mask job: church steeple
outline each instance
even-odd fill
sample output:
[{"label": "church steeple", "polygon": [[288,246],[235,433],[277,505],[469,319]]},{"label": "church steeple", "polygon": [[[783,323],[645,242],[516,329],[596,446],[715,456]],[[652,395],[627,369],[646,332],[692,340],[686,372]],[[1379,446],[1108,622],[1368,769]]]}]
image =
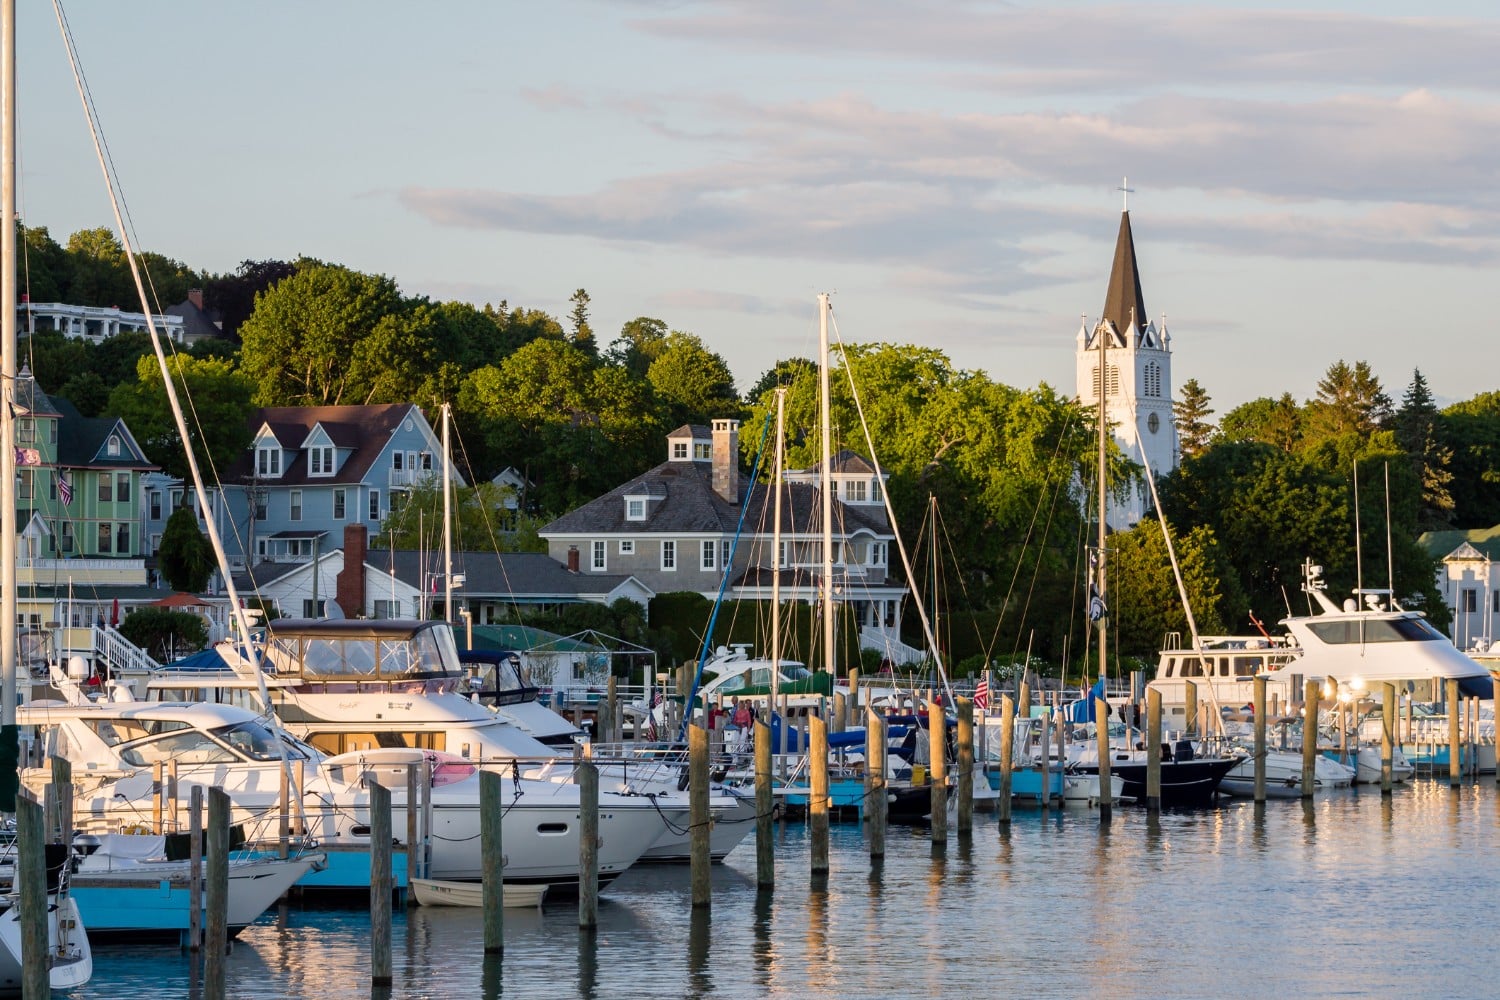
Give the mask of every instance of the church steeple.
[{"label": "church steeple", "polygon": [[1128,210],[1122,212],[1121,220],[1107,292],[1101,320],[1108,320],[1113,323],[1119,337],[1123,339],[1133,324],[1141,331],[1147,326],[1149,319],[1145,308]]}]

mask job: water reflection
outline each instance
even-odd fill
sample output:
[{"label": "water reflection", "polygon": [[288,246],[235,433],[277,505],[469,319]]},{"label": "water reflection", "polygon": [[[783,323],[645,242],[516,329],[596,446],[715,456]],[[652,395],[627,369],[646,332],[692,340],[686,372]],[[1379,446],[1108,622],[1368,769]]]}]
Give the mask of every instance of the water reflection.
[{"label": "water reflection", "polygon": [[771,974],[775,951],[772,944],[773,893],[762,891],[757,893],[754,904],[752,930],[753,935],[752,958],[754,973],[754,982],[761,987],[769,986],[772,980]]},{"label": "water reflection", "polygon": [[710,947],[712,912],[708,907],[693,907],[690,911],[688,942],[688,978],[691,995],[704,996],[712,993],[714,988],[710,962]]}]

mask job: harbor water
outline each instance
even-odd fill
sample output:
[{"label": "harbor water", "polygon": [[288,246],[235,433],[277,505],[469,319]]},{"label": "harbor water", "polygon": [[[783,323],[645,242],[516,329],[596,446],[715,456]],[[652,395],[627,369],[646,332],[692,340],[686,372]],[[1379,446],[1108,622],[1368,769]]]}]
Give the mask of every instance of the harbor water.
[{"label": "harbor water", "polygon": [[[776,890],[767,897],[755,892],[753,836],[715,869],[712,914],[691,909],[688,867],[635,868],[604,893],[596,933],[578,931],[576,902],[550,902],[541,910],[507,910],[505,957],[485,961],[479,910],[399,907],[393,929],[394,986],[371,992],[368,912],[291,903],[242,933],[227,961],[228,996],[240,998],[451,997],[840,997],[1017,995],[1031,997],[1483,997],[1496,995],[1488,944],[1500,885],[1500,797],[1490,776],[1452,790],[1445,781],[1418,780],[1383,801],[1377,787],[1333,793],[1312,803],[1232,801],[1214,809],[1149,816],[1142,808],[1117,808],[1107,830],[1092,810],[1018,810],[1006,835],[993,815],[976,815],[973,837],[934,849],[925,829],[891,829],[885,863],[872,869],[858,824],[835,825],[827,884],[811,882],[807,830],[800,823],[778,826]],[[194,995],[190,958],[174,946],[99,944],[93,981],[73,997],[119,999]]]}]

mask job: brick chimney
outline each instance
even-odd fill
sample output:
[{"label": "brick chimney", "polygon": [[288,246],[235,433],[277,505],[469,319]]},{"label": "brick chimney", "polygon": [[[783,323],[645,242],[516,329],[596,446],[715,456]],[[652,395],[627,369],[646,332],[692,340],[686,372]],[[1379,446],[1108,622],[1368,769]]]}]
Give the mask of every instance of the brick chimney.
[{"label": "brick chimney", "polygon": [[192,289],[187,292],[189,302],[199,310],[203,310],[204,306],[203,293],[201,289]]},{"label": "brick chimney", "polygon": [[715,419],[712,423],[712,485],[715,492],[730,503],[738,503],[738,453],[739,449],[738,430],[740,421],[731,419]]},{"label": "brick chimney", "polygon": [[365,605],[365,580],[364,567],[368,544],[368,528],[362,523],[346,525],[344,531],[343,556],[343,568],[336,578],[335,598],[347,618],[364,617],[367,613]]},{"label": "brick chimney", "polygon": [[580,570],[580,560],[579,551],[576,545],[570,545],[567,555],[567,567],[568,571],[577,574]]}]

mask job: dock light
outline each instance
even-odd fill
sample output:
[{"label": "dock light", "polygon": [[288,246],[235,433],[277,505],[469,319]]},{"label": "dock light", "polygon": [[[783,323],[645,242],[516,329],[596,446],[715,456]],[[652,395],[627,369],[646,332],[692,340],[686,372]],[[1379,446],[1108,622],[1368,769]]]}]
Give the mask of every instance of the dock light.
[{"label": "dock light", "polygon": [[1354,691],[1358,693],[1363,693],[1366,689],[1366,683],[1361,677],[1355,676],[1349,681],[1349,687]]},{"label": "dock light", "polygon": [[1337,682],[1331,678],[1324,681],[1323,690],[1323,697],[1326,699],[1332,699],[1335,695],[1337,691]]}]

